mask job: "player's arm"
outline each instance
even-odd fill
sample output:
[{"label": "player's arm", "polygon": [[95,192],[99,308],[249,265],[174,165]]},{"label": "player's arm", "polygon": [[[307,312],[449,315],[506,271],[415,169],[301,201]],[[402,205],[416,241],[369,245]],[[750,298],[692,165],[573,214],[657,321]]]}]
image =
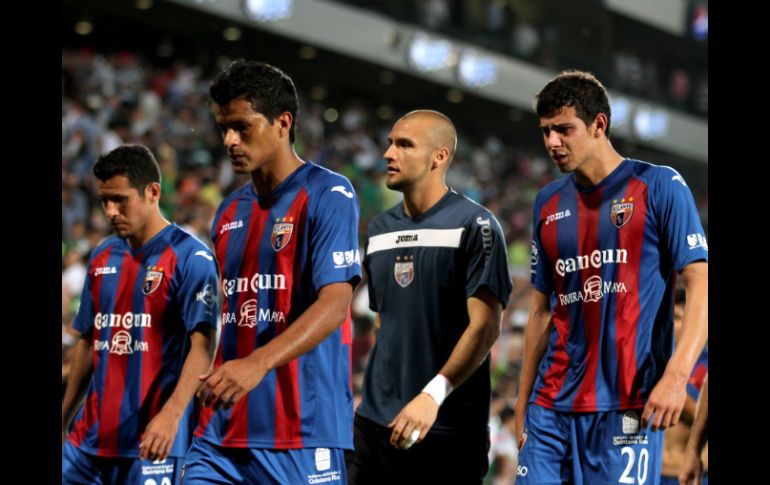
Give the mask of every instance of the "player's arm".
[{"label": "player's arm", "polygon": [[140,458],[144,459],[159,460],[165,459],[170,452],[178,429],[179,422],[200,384],[198,377],[205,372],[211,364],[213,354],[214,328],[207,325],[200,325],[194,331],[190,332],[190,349],[183,365],[178,382],[169,398],[158,413],[148,424],[139,444]]},{"label": "player's arm", "polygon": [[700,485],[703,468],[703,464],[700,458],[701,451],[705,445],[708,438],[708,373],[704,380],[700,396],[698,401],[694,420],[685,450],[685,454],[679,478],[680,484],[688,484],[693,483]]},{"label": "player's arm", "polygon": [[652,430],[665,429],[678,423],[686,397],[686,386],[693,367],[706,342],[708,334],[708,263],[701,261],[686,265],[681,274],[684,285],[686,296],[681,332],[673,353],[661,378],[651,392],[642,415],[643,426],[650,422]]},{"label": "player's arm", "polygon": [[199,377],[204,382],[197,394],[203,399],[203,405],[229,408],[258,384],[270,370],[281,366],[313,349],[341,325],[347,317],[352,296],[353,286],[349,282],[332,283],[322,287],[315,302],[282,333],[244,358],[229,360],[216,369]]},{"label": "player's arm", "polygon": [[552,323],[549,299],[547,294],[535,289],[533,295],[524,336],[524,351],[519,383],[519,393],[514,407],[516,412],[514,416],[516,439],[520,442],[527,406],[534,384],[540,362],[547,349],[548,338]]},{"label": "player's arm", "polygon": [[[391,445],[398,447],[408,447],[424,438],[436,420],[439,407],[448,394],[468,379],[483,362],[500,333],[502,309],[502,303],[486,286],[482,286],[475,294],[467,299],[467,308],[470,321],[438,375],[427,385],[425,389],[404,407],[389,425],[393,429],[390,440]],[[419,437],[412,441],[412,433],[419,429]]]},{"label": "player's arm", "polygon": [[62,444],[66,436],[66,428],[73,416],[83,396],[93,370],[93,358],[91,354],[91,347],[89,337],[78,332],[78,338],[74,347],[69,376],[64,396],[62,402]]},{"label": "player's arm", "polygon": [[379,313],[375,313],[375,315],[373,325],[373,332],[376,339],[381,327],[381,320],[380,315]]}]

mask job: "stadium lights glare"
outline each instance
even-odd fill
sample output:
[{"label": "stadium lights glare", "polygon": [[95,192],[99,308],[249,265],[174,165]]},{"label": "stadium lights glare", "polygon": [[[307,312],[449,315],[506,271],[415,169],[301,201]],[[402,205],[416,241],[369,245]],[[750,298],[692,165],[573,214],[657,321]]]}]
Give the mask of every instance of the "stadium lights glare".
[{"label": "stadium lights glare", "polygon": [[639,105],[634,116],[633,125],[635,131],[638,137],[643,140],[648,140],[662,137],[668,135],[669,125],[669,115],[664,109],[654,109],[646,105]]},{"label": "stadium lights glare", "polygon": [[448,40],[433,38],[423,33],[417,33],[410,41],[407,52],[407,61],[412,68],[421,72],[431,72],[436,71],[450,67],[456,62],[456,57],[451,44]]},{"label": "stadium lights glare", "polygon": [[499,77],[499,67],[497,61],[492,57],[481,54],[472,49],[467,49],[462,53],[457,69],[457,77],[459,82],[464,85],[470,87],[478,87],[490,85],[496,83]]},{"label": "stadium lights glare", "polygon": [[631,105],[629,100],[624,97],[617,96],[612,98],[610,103],[611,109],[611,115],[612,125],[616,127],[624,126],[629,122],[630,118]]},{"label": "stadium lights glare", "polygon": [[292,15],[293,0],[244,0],[243,7],[245,14],[251,19],[261,21],[273,21],[288,18]]}]

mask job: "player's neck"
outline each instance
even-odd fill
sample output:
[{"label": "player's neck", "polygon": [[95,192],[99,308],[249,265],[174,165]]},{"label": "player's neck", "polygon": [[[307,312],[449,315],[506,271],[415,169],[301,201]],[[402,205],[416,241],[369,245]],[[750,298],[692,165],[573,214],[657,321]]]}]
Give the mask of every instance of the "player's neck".
[{"label": "player's neck", "polygon": [[280,155],[274,160],[264,165],[251,173],[252,182],[258,194],[262,197],[266,197],[287,178],[305,162],[298,157],[292,147],[288,152]]},{"label": "player's neck", "polygon": [[408,191],[404,191],[404,211],[409,218],[413,219],[418,218],[433,207],[449,190],[445,183],[441,183],[426,187],[416,187]]},{"label": "player's neck", "polygon": [[134,250],[139,249],[153,238],[171,223],[163,217],[158,209],[157,213],[150,219],[142,232],[134,236],[130,236],[127,238],[129,243]]},{"label": "player's neck", "polygon": [[575,175],[577,183],[584,188],[590,188],[596,186],[617,168],[622,162],[624,158],[617,153],[608,142],[607,145],[599,149],[597,153],[591,158],[587,160],[576,170]]}]

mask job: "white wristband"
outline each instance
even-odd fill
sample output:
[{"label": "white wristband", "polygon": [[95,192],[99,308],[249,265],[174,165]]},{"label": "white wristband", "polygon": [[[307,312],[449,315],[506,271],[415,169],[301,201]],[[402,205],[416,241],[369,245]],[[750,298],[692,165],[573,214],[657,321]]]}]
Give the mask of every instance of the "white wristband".
[{"label": "white wristband", "polygon": [[440,406],[453,390],[453,386],[447,378],[441,374],[437,374],[424,388],[422,392],[429,394],[434,400]]}]

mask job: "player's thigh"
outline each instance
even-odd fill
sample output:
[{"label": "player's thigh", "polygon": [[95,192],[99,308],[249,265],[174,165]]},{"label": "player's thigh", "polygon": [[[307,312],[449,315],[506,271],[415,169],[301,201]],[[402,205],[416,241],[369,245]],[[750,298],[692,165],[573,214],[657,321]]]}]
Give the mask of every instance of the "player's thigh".
[{"label": "player's thigh", "polygon": [[286,450],[264,449],[255,449],[249,450],[253,459],[249,461],[245,475],[246,483],[257,483],[266,485],[303,484],[327,484],[331,485],[348,483],[343,449],[318,447]]},{"label": "player's thigh", "polygon": [[103,483],[98,469],[93,456],[83,452],[67,440],[62,447],[62,485],[99,485]]},{"label": "player's thigh", "polygon": [[408,460],[398,476],[400,480],[395,483],[459,483],[471,485],[476,484],[480,485],[489,468],[488,454],[490,443],[487,429],[482,429],[457,433],[441,433],[429,432],[423,441],[413,446],[406,454]]},{"label": "player's thigh", "polygon": [[577,433],[579,440],[580,469],[585,484],[601,483],[644,485],[656,485],[660,483],[661,470],[663,431],[650,431],[649,426],[645,429],[640,426],[641,410],[635,410],[600,412],[576,418]]},{"label": "player's thigh", "polygon": [[185,468],[182,483],[187,484],[210,484],[223,485],[244,483],[243,473],[249,458],[248,450],[222,448],[195,436],[184,460]]},{"label": "player's thigh", "polygon": [[112,471],[113,478],[109,483],[131,485],[179,485],[181,482],[183,464],[184,460],[180,458],[169,457],[162,461],[157,461],[137,459],[126,459],[123,465]]},{"label": "player's thigh", "polygon": [[366,418],[356,415],[354,421],[354,450],[345,450],[345,458],[348,481],[349,485],[377,485],[387,483],[389,473],[392,466],[390,459],[396,450],[390,445],[389,440],[391,430]]},{"label": "player's thigh", "polygon": [[531,403],[527,408],[522,439],[523,443],[519,451],[516,484],[521,485],[533,484],[542,485],[559,485],[572,482],[571,439],[571,428],[568,417],[564,414]]}]

